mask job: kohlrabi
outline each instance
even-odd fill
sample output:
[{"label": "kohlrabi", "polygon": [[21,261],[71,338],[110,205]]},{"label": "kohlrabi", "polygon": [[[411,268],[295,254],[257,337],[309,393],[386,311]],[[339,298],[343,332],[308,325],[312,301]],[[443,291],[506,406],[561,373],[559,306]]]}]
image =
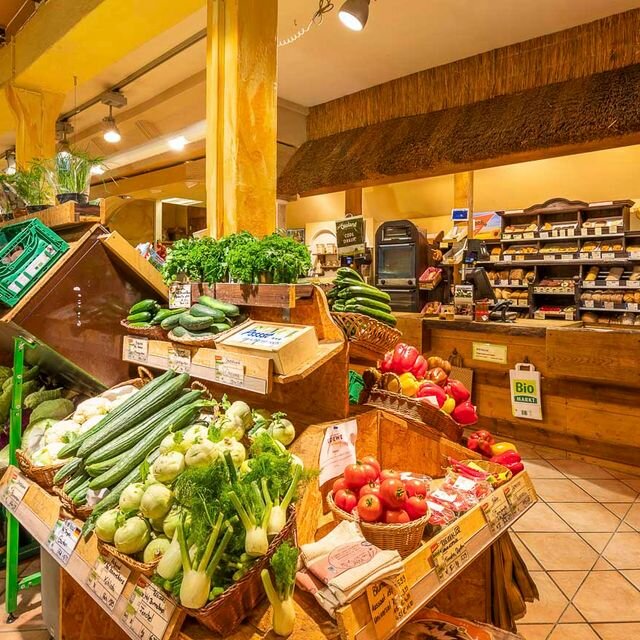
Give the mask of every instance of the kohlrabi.
[{"label": "kohlrabi", "polygon": [[118,520],[120,513],[117,508],[105,512],[99,516],[96,522],[95,531],[98,538],[103,541],[108,543],[112,543],[114,539],[114,536],[118,526]]},{"label": "kohlrabi", "polygon": [[292,443],[295,438],[296,432],[293,424],[286,418],[286,414],[282,413],[275,413],[272,418],[274,418],[267,431],[278,441],[287,446]]},{"label": "kohlrabi", "polygon": [[274,634],[287,637],[293,633],[295,621],[295,610],[293,597],[298,556],[298,549],[285,542],[278,547],[271,560],[271,568],[274,576],[275,586],[267,569],[262,570],[261,577],[265,591],[273,609],[272,623]]},{"label": "kohlrabi", "polygon": [[229,415],[225,414],[216,422],[216,426],[219,430],[222,438],[230,437],[240,441],[243,438],[245,431],[244,423],[242,417],[233,414]]},{"label": "kohlrabi", "polygon": [[113,541],[116,548],[120,552],[128,555],[132,555],[141,551],[146,547],[150,540],[150,533],[149,528],[145,520],[137,516],[126,519],[125,523],[116,530]]},{"label": "kohlrabi", "polygon": [[234,401],[225,413],[228,416],[234,416],[238,417],[242,420],[244,429],[248,429],[251,425],[253,421],[253,418],[251,410],[248,404],[242,401]]},{"label": "kohlrabi", "polygon": [[155,461],[152,466],[152,471],[155,477],[159,482],[167,484],[172,482],[185,470],[185,457],[180,451],[174,450],[160,455]]},{"label": "kohlrabi", "polygon": [[145,489],[140,505],[140,510],[143,516],[150,519],[163,518],[169,511],[173,502],[173,495],[171,490],[163,484],[156,483],[151,485]]},{"label": "kohlrabi", "polygon": [[150,542],[145,548],[143,554],[143,559],[144,563],[151,563],[157,561],[162,558],[164,554],[170,546],[170,540],[163,536],[159,536]]},{"label": "kohlrabi", "polygon": [[234,438],[226,437],[216,445],[223,456],[225,451],[229,451],[231,458],[236,469],[239,469],[245,460],[246,456],[246,451],[244,446]]},{"label": "kohlrabi", "polygon": [[193,467],[208,466],[217,460],[219,453],[218,445],[207,439],[206,439],[191,445],[185,455],[185,462],[188,467]]},{"label": "kohlrabi", "polygon": [[119,508],[125,512],[133,511],[139,509],[141,500],[145,490],[145,487],[143,483],[138,482],[127,486],[122,492],[119,499]]}]

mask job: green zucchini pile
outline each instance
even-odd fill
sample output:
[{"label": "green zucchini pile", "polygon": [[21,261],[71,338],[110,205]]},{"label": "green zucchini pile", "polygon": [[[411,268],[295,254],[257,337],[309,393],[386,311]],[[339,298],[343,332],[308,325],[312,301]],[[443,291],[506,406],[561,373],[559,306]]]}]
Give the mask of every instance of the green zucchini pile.
[{"label": "green zucchini pile", "polygon": [[332,311],[358,313],[365,315],[391,326],[396,326],[396,320],[389,305],[390,297],[387,293],[382,291],[371,285],[366,284],[358,272],[348,267],[343,267],[338,269],[334,285],[327,295],[328,300]]},{"label": "green zucchini pile", "polygon": [[189,310],[183,309],[178,313],[166,318],[161,324],[162,328],[169,331],[169,339],[176,338],[193,338],[213,336],[229,329],[244,319],[237,306],[217,300],[204,294],[198,300]]}]

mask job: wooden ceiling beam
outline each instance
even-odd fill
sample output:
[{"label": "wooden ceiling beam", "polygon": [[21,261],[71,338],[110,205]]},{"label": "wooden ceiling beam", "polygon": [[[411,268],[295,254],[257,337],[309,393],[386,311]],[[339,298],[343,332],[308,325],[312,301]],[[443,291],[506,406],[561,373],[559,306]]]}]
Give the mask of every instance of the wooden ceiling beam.
[{"label": "wooden ceiling beam", "polygon": [[288,196],[316,194],[467,171],[489,167],[640,143],[640,63],[623,68],[536,88],[463,106],[410,117],[399,118],[305,142],[297,151],[280,175],[277,192]]}]

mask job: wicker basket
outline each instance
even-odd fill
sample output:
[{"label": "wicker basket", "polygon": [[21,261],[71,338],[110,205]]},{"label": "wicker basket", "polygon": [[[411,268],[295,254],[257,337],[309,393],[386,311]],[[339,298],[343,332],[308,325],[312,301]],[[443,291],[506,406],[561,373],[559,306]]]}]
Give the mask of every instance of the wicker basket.
[{"label": "wicker basket", "polygon": [[55,495],[57,496],[61,503],[62,507],[67,513],[76,518],[85,521],[91,514],[94,508],[87,505],[75,505],[69,496],[58,486],[54,486],[52,490]]},{"label": "wicker basket", "polygon": [[399,342],[402,334],[399,330],[360,313],[342,312],[332,312],[331,316],[334,321],[343,331],[349,343],[352,356],[361,355],[367,358],[376,358],[382,356]]},{"label": "wicker basket", "polygon": [[466,460],[460,462],[466,466],[473,462],[473,463],[484,471],[491,474],[507,473],[505,481],[497,482],[491,486],[495,487],[501,486],[513,478],[513,473],[506,467],[504,465],[486,460],[478,459]]},{"label": "wicker basket", "polygon": [[408,523],[398,524],[380,524],[364,522],[339,508],[333,500],[333,493],[331,490],[327,496],[328,506],[337,520],[343,520],[357,522],[366,540],[380,549],[388,549],[397,550],[402,558],[406,557],[419,547],[423,538],[424,532],[430,517],[429,511],[425,516]]},{"label": "wicker basket", "polygon": [[166,339],[167,332],[158,325],[145,328],[141,327],[133,327],[125,320],[121,320],[120,325],[126,330],[127,334],[150,338],[148,339],[162,340]]},{"label": "wicker basket", "polygon": [[32,463],[25,451],[18,449],[16,453],[17,462],[20,469],[24,475],[36,483],[51,494],[54,486],[53,480],[55,475],[64,465],[64,463],[44,466],[37,466]]},{"label": "wicker basket", "polygon": [[207,348],[215,348],[214,334],[199,337],[189,336],[180,337],[175,335],[172,330],[167,336],[170,341],[179,344],[190,347]]},{"label": "wicker basket", "polygon": [[296,525],[294,507],[290,507],[287,522],[284,528],[280,533],[271,543],[266,555],[260,558],[243,578],[226,590],[222,595],[206,606],[197,610],[184,608],[186,612],[197,619],[199,623],[211,630],[224,636],[229,635],[245,618],[249,616],[264,597],[264,591],[260,575],[262,569],[266,568],[270,559],[282,541],[289,539],[295,543]]},{"label": "wicker basket", "polygon": [[365,403],[399,415],[413,421],[422,422],[429,427],[439,432],[452,441],[460,443],[463,435],[464,427],[453,420],[450,415],[436,408],[428,402],[415,399],[375,387],[370,390]]},{"label": "wicker basket", "polygon": [[133,570],[142,574],[148,577],[152,576],[156,567],[160,560],[159,558],[151,563],[146,563],[140,562],[128,555],[121,553],[113,546],[98,539],[97,546],[99,553],[103,555],[109,555],[115,558]]}]

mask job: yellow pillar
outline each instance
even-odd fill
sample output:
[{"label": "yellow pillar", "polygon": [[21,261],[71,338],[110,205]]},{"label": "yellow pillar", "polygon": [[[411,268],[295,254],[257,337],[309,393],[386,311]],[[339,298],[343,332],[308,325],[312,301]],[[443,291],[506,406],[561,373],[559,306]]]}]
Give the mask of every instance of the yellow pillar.
[{"label": "yellow pillar", "polygon": [[277,98],[276,81],[277,59],[277,0],[212,0],[208,3],[207,70],[207,129],[206,152],[207,222],[211,235],[219,236],[245,230],[260,236],[274,231],[276,222],[276,170]]},{"label": "yellow pillar", "polygon": [[16,118],[16,161],[18,166],[24,167],[32,160],[38,158],[49,158],[54,156],[56,152],[56,121],[60,113],[65,95],[57,93],[20,87],[8,83],[5,88],[9,104]]}]

